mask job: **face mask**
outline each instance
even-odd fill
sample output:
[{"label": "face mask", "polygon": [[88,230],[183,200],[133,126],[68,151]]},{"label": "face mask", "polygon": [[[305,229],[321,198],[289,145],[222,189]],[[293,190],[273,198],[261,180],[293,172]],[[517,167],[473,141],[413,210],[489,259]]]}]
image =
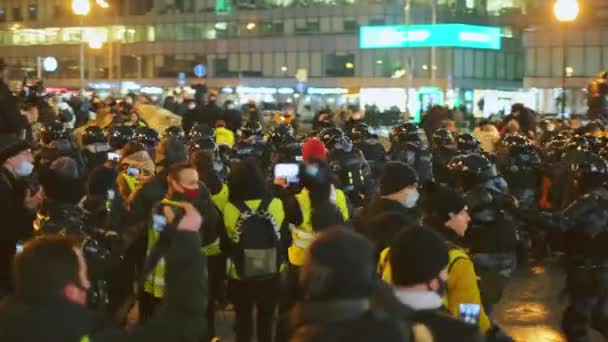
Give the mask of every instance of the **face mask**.
[{"label": "face mask", "polygon": [[14,169],[17,176],[22,177],[26,177],[32,174],[32,173],[34,166],[33,164],[27,161],[24,161]]},{"label": "face mask", "polygon": [[197,105],[191,104],[187,107],[191,110],[193,110],[196,106]]},{"label": "face mask", "polygon": [[89,120],[96,120],[97,115],[96,114],[95,112],[89,112],[88,116]]},{"label": "face mask", "polygon": [[191,189],[187,188],[184,187],[184,189],[183,194],[186,199],[192,201],[198,199],[200,192],[200,188],[195,188]]},{"label": "face mask", "polygon": [[405,199],[400,202],[403,206],[409,209],[415,207],[420,195],[419,195],[418,191],[415,191],[415,192],[406,197]]}]

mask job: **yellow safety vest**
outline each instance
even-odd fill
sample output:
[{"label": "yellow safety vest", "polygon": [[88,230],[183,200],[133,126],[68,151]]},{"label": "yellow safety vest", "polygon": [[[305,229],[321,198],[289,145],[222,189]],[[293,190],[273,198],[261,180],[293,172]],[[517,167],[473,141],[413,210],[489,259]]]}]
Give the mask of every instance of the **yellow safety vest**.
[{"label": "yellow safety vest", "polygon": [[235,143],[235,137],[234,133],[230,130],[224,127],[219,127],[215,129],[216,139],[216,143],[219,145],[226,145],[232,149]]},{"label": "yellow safety vest", "polygon": [[229,189],[227,185],[223,183],[222,187],[219,192],[211,196],[213,202],[221,213],[223,214],[224,210],[225,207],[228,202],[229,196]]},{"label": "yellow safety vest", "polygon": [[[224,223],[228,237],[231,241],[236,243],[239,237],[239,233],[236,229],[241,213],[237,206],[232,203],[228,202],[225,207],[224,216]],[[275,231],[280,234],[282,224],[285,218],[285,215],[282,200],[275,198],[270,201],[267,210],[274,218],[275,222]],[[227,262],[227,275],[233,279],[239,279],[234,263],[228,257]],[[244,202],[246,206],[253,210],[258,208],[262,202],[260,198],[255,200],[248,200]]]},{"label": "yellow safety vest", "polygon": [[[297,227],[291,226],[293,244],[290,246],[288,251],[289,261],[292,265],[301,266],[304,264],[305,250],[315,238],[311,221],[312,217],[312,205],[310,199],[309,192],[307,189],[303,189],[296,197],[302,216],[302,223]],[[349,219],[349,213],[345,194],[342,190],[336,189],[336,200],[335,205],[340,211],[345,221]]]},{"label": "yellow safety vest", "polygon": [[[144,283],[144,291],[152,295],[156,298],[164,298],[165,282],[165,259],[163,256],[158,262],[151,273],[146,279]],[[219,237],[216,240],[209,244],[201,247],[201,252],[203,255],[210,256],[218,255],[221,253]],[[151,224],[148,230],[147,253],[148,256],[149,254],[157,242],[160,236],[159,232],[153,229]],[[178,203],[164,198],[161,202],[164,204],[175,205]]]},{"label": "yellow safety vest", "polygon": [[131,193],[134,192],[138,184],[138,180],[136,177],[130,176],[124,172],[120,172],[119,175],[121,177],[125,180],[128,185],[130,190],[131,190]]}]

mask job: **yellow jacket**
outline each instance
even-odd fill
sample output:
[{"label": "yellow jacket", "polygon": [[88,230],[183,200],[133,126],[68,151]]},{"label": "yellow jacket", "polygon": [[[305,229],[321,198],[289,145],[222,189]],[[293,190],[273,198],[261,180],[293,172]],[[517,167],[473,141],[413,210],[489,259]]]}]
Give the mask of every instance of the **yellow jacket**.
[{"label": "yellow jacket", "polygon": [[[460,304],[480,304],[479,328],[484,335],[491,326],[490,320],[484,310],[481,301],[480,293],[473,264],[465,250],[451,246],[449,257],[449,262],[447,268],[448,277],[446,294],[443,299],[444,305],[454,317],[459,317],[460,313]],[[385,282],[392,284],[392,277],[391,266],[389,261],[390,249],[386,247],[380,254],[377,270],[379,274]]]},{"label": "yellow jacket", "polygon": [[223,214],[224,212],[225,207],[228,202],[229,194],[229,189],[227,185],[223,183],[222,187],[218,193],[212,195],[212,200],[213,202],[221,213]]},{"label": "yellow jacket", "polygon": [[459,317],[460,308],[460,304],[476,304],[480,305],[479,327],[481,332],[485,334],[491,326],[490,320],[485,312],[482,304],[477,280],[477,276],[475,272],[473,263],[464,250],[456,247],[451,246],[449,253],[450,257],[450,261],[447,268],[448,276],[446,296],[444,302],[447,308],[454,317]]},{"label": "yellow jacket", "polygon": [[[312,206],[308,190],[305,187],[300,193],[295,196],[301,211],[302,217],[302,223],[297,227],[292,227],[292,236],[293,244],[289,247],[288,252],[289,261],[292,265],[299,266],[304,266],[305,250],[314,238],[314,234],[311,221],[312,217]],[[344,221],[348,221],[349,217],[348,207],[345,194],[341,189],[335,189],[336,197],[335,204],[342,214]]]}]

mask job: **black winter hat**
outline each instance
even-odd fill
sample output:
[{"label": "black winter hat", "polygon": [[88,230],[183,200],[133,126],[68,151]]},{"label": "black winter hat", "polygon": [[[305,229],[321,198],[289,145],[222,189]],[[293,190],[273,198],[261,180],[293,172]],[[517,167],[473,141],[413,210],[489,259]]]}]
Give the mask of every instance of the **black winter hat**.
[{"label": "black winter hat", "polygon": [[392,161],[385,164],[380,180],[380,195],[389,195],[400,191],[409,186],[411,186],[418,182],[418,177],[415,170],[403,162]]},{"label": "black winter hat", "polygon": [[374,249],[372,243],[361,235],[345,228],[340,227],[331,229],[318,234],[309,249],[309,260],[302,270],[301,277],[304,292],[309,300],[321,300],[369,297],[373,291],[375,267],[374,260]]},{"label": "black winter hat", "polygon": [[89,175],[87,185],[87,194],[94,196],[96,195],[101,196],[106,196],[108,190],[116,188],[116,181],[118,174],[116,169],[104,166],[105,165],[100,165],[93,169]]},{"label": "black winter hat", "polygon": [[424,202],[424,209],[427,214],[432,216],[439,220],[439,223],[445,223],[454,215],[459,213],[467,207],[467,203],[461,194],[451,189],[435,183],[429,183],[424,186],[426,198]]},{"label": "black winter hat", "polygon": [[448,265],[449,260],[448,249],[444,241],[435,233],[429,229],[422,227],[416,226],[412,228],[407,228],[398,233],[391,245],[389,252],[390,253],[389,260],[391,266],[393,282],[398,286],[409,286],[428,282],[437,277],[442,270]]},{"label": "black winter hat", "polygon": [[8,134],[0,134],[0,162],[3,162],[10,158],[31,147],[29,143],[23,140],[19,139],[16,135],[12,134]]}]

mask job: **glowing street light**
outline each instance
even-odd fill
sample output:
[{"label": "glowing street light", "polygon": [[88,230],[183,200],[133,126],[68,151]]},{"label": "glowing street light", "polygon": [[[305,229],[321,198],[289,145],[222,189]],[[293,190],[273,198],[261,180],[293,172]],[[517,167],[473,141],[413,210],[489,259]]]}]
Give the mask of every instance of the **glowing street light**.
[{"label": "glowing street light", "polygon": [[88,15],[90,13],[91,7],[89,0],[73,0],[72,3],[72,7],[73,13],[77,15],[84,16]]},{"label": "glowing street light", "polygon": [[556,19],[561,22],[569,22],[574,21],[577,17],[580,10],[579,5],[577,0],[557,0],[555,3],[553,8]]},{"label": "glowing street light", "polygon": [[97,5],[102,8],[105,9],[109,8],[110,7],[109,3],[105,0],[96,0]]},{"label": "glowing street light", "polygon": [[[553,8],[556,19],[565,24],[574,21],[577,17],[580,10],[579,5],[577,0],[556,0]],[[562,115],[565,115],[566,107],[566,101],[567,97],[566,92],[566,77],[570,74],[567,70],[566,33],[566,29],[564,26],[562,29],[562,77],[561,84],[562,88],[561,109]]]}]

